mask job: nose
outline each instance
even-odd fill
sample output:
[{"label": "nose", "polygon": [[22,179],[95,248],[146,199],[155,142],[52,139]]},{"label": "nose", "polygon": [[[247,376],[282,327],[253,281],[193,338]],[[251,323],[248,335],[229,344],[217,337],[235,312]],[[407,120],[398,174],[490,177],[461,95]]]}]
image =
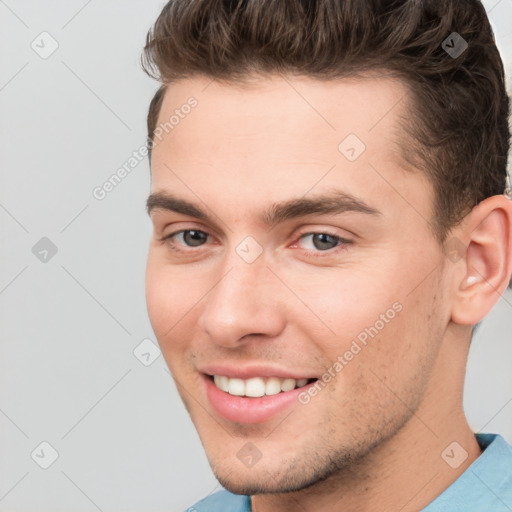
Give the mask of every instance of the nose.
[{"label": "nose", "polygon": [[280,299],[282,292],[279,286],[279,282],[267,266],[262,256],[252,263],[247,263],[235,254],[225,266],[223,274],[205,298],[205,304],[198,320],[199,327],[206,333],[212,342],[230,348],[234,348],[253,339],[257,336],[263,338],[270,338],[278,336],[285,327],[285,315],[284,304]]}]

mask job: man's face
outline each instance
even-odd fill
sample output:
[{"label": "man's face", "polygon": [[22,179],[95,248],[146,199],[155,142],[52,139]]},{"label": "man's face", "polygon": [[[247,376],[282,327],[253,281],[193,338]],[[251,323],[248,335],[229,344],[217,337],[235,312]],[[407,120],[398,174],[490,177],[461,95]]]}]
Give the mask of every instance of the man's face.
[{"label": "man's face", "polygon": [[[429,393],[436,356],[450,317],[446,294],[446,261],[431,231],[433,189],[422,172],[405,170],[396,141],[402,136],[398,123],[408,108],[404,85],[393,80],[373,78],[324,82],[307,79],[269,77],[255,82],[251,87],[224,85],[205,78],[186,79],[169,87],[160,113],[159,124],[175,117],[152,151],[152,191],[181,201],[162,202],[150,212],[154,226],[147,266],[147,303],[151,323],[181,396],[196,427],[217,478],[228,490],[247,494],[296,490],[320,481],[369,454],[377,445],[399,432]],[[192,108],[182,108],[192,95],[198,103]],[[182,207],[190,202],[197,210]]]}]

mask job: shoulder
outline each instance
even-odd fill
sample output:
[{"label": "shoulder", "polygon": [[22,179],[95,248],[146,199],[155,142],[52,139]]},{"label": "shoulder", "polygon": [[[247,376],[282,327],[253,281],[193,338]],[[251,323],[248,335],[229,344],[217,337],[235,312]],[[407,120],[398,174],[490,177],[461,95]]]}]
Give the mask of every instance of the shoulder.
[{"label": "shoulder", "polygon": [[235,495],[225,490],[223,490],[209,496],[201,500],[189,508],[184,512],[250,512],[250,496]]}]

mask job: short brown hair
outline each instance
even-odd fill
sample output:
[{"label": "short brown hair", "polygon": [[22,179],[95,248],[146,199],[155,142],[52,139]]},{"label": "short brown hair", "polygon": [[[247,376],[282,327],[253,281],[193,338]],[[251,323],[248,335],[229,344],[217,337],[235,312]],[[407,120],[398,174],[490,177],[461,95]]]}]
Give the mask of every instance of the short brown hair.
[{"label": "short brown hair", "polygon": [[[255,74],[290,73],[326,80],[377,70],[384,70],[403,80],[412,95],[409,144],[403,147],[406,159],[426,172],[435,190],[434,219],[435,234],[442,243],[449,229],[455,225],[477,204],[485,198],[505,193],[510,135],[508,120],[509,100],[506,92],[503,66],[484,7],[478,0],[171,0],[165,6],[148,35],[142,61],[145,72],[163,83],[151,103],[148,116],[148,137],[151,144],[166,86],[177,80],[201,75],[234,83]],[[454,47],[454,36],[468,47],[459,55],[450,54],[446,48]]]}]

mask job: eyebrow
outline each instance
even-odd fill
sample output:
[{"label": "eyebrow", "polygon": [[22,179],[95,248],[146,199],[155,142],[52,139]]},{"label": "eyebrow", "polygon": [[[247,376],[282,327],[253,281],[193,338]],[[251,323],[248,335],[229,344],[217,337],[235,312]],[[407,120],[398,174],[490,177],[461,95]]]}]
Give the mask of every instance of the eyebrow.
[{"label": "eyebrow", "polygon": [[[339,190],[335,190],[328,193],[308,198],[303,197],[291,199],[273,204],[262,216],[263,223],[270,226],[289,220],[310,215],[342,214],[348,212],[353,212],[377,216],[382,214],[379,210],[369,205],[359,198]],[[151,193],[146,202],[146,208],[149,215],[154,210],[170,211],[193,217],[203,221],[213,223],[213,219],[203,210],[193,203],[164,192]]]}]

